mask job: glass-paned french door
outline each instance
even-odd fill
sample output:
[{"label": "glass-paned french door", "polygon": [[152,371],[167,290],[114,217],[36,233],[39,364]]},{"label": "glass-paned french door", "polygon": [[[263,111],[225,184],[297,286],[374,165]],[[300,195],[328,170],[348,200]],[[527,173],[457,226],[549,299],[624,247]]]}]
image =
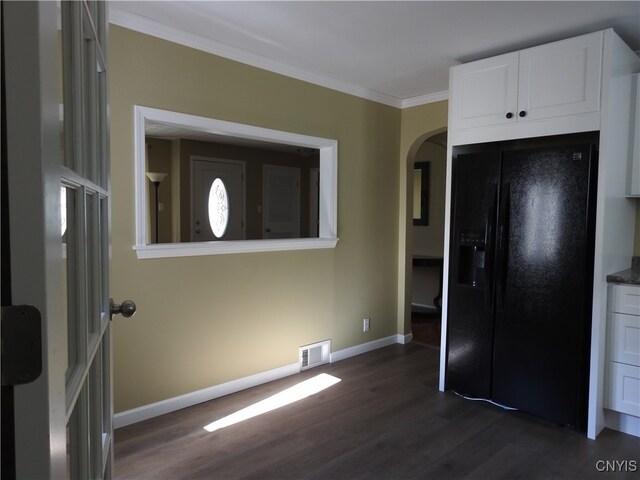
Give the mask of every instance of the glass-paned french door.
[{"label": "glass-paned french door", "polygon": [[11,300],[16,305],[32,305],[41,315],[42,371],[35,380],[13,385],[15,472],[17,479],[58,478],[98,479],[111,478],[112,438],[111,356],[108,282],[109,260],[110,199],[106,69],[107,22],[106,1],[76,1],[2,2],[0,6],[2,29],[3,117],[3,145],[2,160],[7,172],[8,215],[2,219],[2,227],[9,226]]},{"label": "glass-paned french door", "polygon": [[106,478],[110,476],[112,459],[111,390],[108,276],[109,258],[109,221],[108,131],[106,75],[106,1],[63,2],[59,4],[59,14],[62,84],[60,114],[62,136],[61,179],[62,255],[63,259],[62,279],[67,351],[65,380],[66,418],[67,471],[70,478]]}]

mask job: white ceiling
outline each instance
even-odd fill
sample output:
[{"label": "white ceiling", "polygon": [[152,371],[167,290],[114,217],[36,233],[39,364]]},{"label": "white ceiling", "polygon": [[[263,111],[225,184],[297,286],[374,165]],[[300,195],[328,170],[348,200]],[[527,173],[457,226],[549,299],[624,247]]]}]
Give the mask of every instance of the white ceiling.
[{"label": "white ceiling", "polygon": [[448,68],[453,65],[611,27],[636,51],[640,50],[640,1],[439,1],[354,1],[289,1],[142,1],[128,2],[110,1],[110,22],[262,68],[394,106],[404,107],[445,98],[448,87]]}]

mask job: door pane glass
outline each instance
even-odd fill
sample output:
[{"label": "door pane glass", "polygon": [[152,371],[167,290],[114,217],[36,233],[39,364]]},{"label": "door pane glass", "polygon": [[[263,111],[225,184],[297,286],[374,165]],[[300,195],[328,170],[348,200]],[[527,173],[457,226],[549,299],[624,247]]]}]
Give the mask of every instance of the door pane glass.
[{"label": "door pane glass", "polygon": [[97,155],[99,155],[97,172],[98,178],[96,182],[101,186],[106,189],[108,188],[107,180],[108,176],[108,130],[107,94],[106,61],[107,36],[106,29],[107,21],[106,2],[100,1],[96,1],[92,15],[93,25],[95,26],[97,37],[94,42],[96,53],[96,99],[95,106],[96,110],[97,148]]},{"label": "door pane glass", "polygon": [[87,6],[90,14],[94,22],[97,16],[96,14],[97,10],[97,5],[95,4],[99,3],[95,0],[87,0],[86,3]]},{"label": "door pane glass", "polygon": [[107,181],[109,164],[108,125],[107,118],[108,120],[107,105],[107,85],[106,70],[100,63],[98,66],[99,70],[97,74],[97,104],[96,106],[98,114],[97,121],[97,142],[98,140],[97,151],[99,156],[98,163],[98,172],[99,177],[97,183],[103,188],[107,190],[109,186]]},{"label": "door pane glass", "polygon": [[109,463],[112,454],[111,449],[111,441],[113,428],[112,425],[112,401],[110,384],[111,380],[111,355],[110,332],[110,326],[108,326],[103,336],[102,347],[102,380],[103,384],[102,391],[102,439],[103,461],[106,465]]},{"label": "door pane glass", "polygon": [[110,302],[108,284],[109,286],[109,235],[108,235],[110,224],[108,199],[102,196],[99,201],[100,203],[100,232],[99,239],[101,243],[100,252],[102,286],[101,293],[101,320],[103,324],[104,331],[104,324],[108,323],[110,319]]},{"label": "door pane glass", "polygon": [[65,1],[59,3],[59,11],[60,20],[58,24],[62,26],[60,52],[61,56],[62,88],[60,114],[64,121],[63,135],[65,140],[61,143],[66,146],[62,160],[62,164],[73,170],[76,170],[77,146],[77,137],[74,133],[74,129],[78,128],[81,124],[78,107],[80,103],[77,85],[73,74],[74,66],[77,62],[74,46],[74,37],[75,31],[72,27],[74,15],[77,11],[78,3]]},{"label": "door pane glass", "polygon": [[[62,291],[62,317],[64,321],[65,332],[69,330],[68,323],[68,270],[67,247],[67,241],[66,237],[67,227],[67,188],[61,185],[60,196],[61,230],[61,246],[62,268],[62,277],[61,281]],[[64,340],[63,351],[68,351],[68,333]],[[65,356],[65,370],[66,372],[69,366],[68,360],[68,356]]]},{"label": "door pane glass", "polygon": [[67,469],[69,478],[73,480],[89,478],[87,459],[88,459],[87,424],[86,420],[87,414],[87,400],[86,389],[83,389],[78,398],[67,425]]},{"label": "door pane glass", "polygon": [[61,201],[65,208],[64,218],[66,222],[60,227],[65,229],[62,239],[63,249],[63,274],[66,302],[67,340],[68,345],[67,366],[67,380],[69,380],[74,368],[79,362],[79,351],[78,346],[81,339],[81,334],[78,323],[78,299],[77,294],[79,282],[78,277],[78,230],[77,226],[78,208],[78,191],[73,188],[67,186],[63,188],[65,201]]},{"label": "door pane glass", "polygon": [[88,178],[97,183],[97,153],[98,149],[97,132],[97,64],[96,45],[92,27],[89,19],[85,11],[83,11],[82,34],[82,80],[83,124],[84,134],[82,139],[84,143],[83,147],[84,159],[83,158],[84,169]]},{"label": "door pane glass", "polygon": [[103,51],[103,54],[106,54],[105,50],[107,41],[106,36],[107,14],[106,5],[107,2],[102,1],[98,1],[96,4],[96,14],[94,17],[94,25],[96,26],[98,35],[98,41]]},{"label": "door pane glass", "polygon": [[104,439],[103,438],[103,413],[104,409],[103,400],[103,382],[102,365],[103,359],[102,352],[102,348],[99,348],[96,354],[90,370],[88,382],[89,384],[89,407],[89,435],[91,468],[92,478],[101,478],[103,474],[103,465],[102,456]]},{"label": "door pane glass", "polygon": [[57,81],[57,91],[59,115],[60,150],[60,154],[59,158],[61,163],[65,165],[65,139],[64,116],[64,84],[63,80],[64,74],[64,54],[62,28],[62,7],[59,2],[57,11],[58,19],[57,23],[58,27],[56,34],[56,56],[57,72],[58,76]]},{"label": "door pane glass", "polygon": [[89,337],[90,351],[94,350],[96,342],[99,340],[101,321],[102,295],[102,272],[100,230],[99,200],[96,193],[90,192],[86,196],[86,237],[85,242],[88,274],[87,275],[87,296],[88,316],[87,314]]},{"label": "door pane glass", "polygon": [[211,229],[216,238],[221,238],[225,233],[227,228],[229,216],[229,199],[224,182],[220,178],[216,178],[213,182],[208,197],[208,216]]}]

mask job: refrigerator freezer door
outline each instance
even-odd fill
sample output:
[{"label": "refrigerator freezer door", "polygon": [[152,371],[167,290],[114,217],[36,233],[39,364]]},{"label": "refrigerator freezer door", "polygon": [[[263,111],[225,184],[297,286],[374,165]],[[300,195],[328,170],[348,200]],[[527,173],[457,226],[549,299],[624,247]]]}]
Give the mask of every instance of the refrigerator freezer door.
[{"label": "refrigerator freezer door", "polygon": [[454,159],[453,168],[454,182],[453,203],[453,219],[451,241],[451,260],[449,282],[447,370],[447,387],[463,395],[488,398],[490,394],[493,344],[493,321],[492,306],[493,300],[492,275],[497,199],[498,178],[500,166],[499,154],[495,152],[460,155]]},{"label": "refrigerator freezer door", "polygon": [[589,195],[591,168],[595,162],[589,144],[584,146],[512,151],[503,152],[500,210],[498,230],[505,228],[505,235],[498,241],[502,249],[497,254],[495,332],[492,398],[496,401],[565,425],[576,426],[585,397],[581,378],[587,368],[584,364],[585,334],[589,321],[587,302],[590,297],[591,276],[587,260],[591,254]]}]

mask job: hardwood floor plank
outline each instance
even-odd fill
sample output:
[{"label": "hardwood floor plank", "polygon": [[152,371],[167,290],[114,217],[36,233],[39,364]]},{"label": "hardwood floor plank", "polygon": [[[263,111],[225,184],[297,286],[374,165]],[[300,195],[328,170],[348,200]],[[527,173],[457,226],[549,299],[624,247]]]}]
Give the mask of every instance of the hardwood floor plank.
[{"label": "hardwood floor plank", "polygon": [[[176,412],[118,429],[115,433],[115,479],[147,479],[163,480],[182,479],[368,479],[568,479],[637,478],[640,465],[640,439],[607,429],[596,441],[590,441],[582,434],[518,412],[507,412],[486,403],[465,400],[449,392],[437,391],[439,351],[415,344],[391,346],[308,371]],[[341,378],[340,382],[319,393],[284,407],[211,433],[202,429],[206,425],[321,373],[326,373]],[[597,460],[636,460],[637,472],[600,473],[595,467]]]}]

